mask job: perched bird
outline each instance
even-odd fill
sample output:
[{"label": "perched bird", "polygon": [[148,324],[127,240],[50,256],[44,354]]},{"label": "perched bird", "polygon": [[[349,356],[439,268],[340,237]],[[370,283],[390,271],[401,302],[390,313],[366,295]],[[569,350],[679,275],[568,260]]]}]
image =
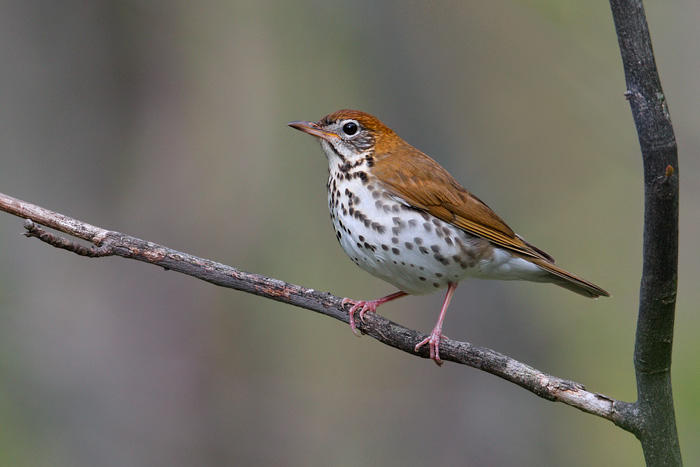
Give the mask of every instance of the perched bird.
[{"label": "perched bird", "polygon": [[349,312],[351,329],[355,332],[355,312],[359,310],[360,319],[380,305],[408,294],[428,294],[447,287],[447,293],[437,322],[429,337],[416,345],[416,350],[427,343],[430,349],[430,358],[441,365],[439,350],[443,323],[448,306],[458,283],[467,278],[518,280],[552,283],[587,297],[610,296],[605,290],[556,266],[552,257],[521,238],[483,202],[464,188],[438,163],[406,142],[374,116],[356,110],[341,110],[321,119],[318,123],[299,121],[287,123],[292,127],[317,138],[328,160],[328,205],[337,239],[345,252],[359,267],[397,287],[400,291],[372,301],[344,299],[342,304],[352,304]]}]

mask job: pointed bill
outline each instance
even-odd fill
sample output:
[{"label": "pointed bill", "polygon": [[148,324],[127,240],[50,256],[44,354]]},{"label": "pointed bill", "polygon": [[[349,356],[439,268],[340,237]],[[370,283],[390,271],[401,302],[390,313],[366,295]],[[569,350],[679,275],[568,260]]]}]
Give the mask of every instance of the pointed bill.
[{"label": "pointed bill", "polygon": [[321,129],[316,123],[305,121],[294,121],[287,124],[287,125],[293,128],[316,137],[329,141],[333,139],[339,138],[339,136],[333,133],[328,132]]}]

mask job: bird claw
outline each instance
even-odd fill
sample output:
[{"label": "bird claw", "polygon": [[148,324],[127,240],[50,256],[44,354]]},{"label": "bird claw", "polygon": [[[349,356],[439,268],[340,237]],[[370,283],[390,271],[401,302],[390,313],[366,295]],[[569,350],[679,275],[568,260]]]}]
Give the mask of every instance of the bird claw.
[{"label": "bird claw", "polygon": [[364,317],[367,312],[376,312],[376,307],[380,304],[380,300],[365,301],[361,300],[356,301],[348,298],[344,298],[341,303],[342,307],[349,303],[353,306],[348,310],[349,316],[349,323],[352,331],[356,336],[360,337],[361,334],[357,328],[355,318],[355,313],[359,308],[359,315],[360,319],[364,324]]},{"label": "bird claw", "polygon": [[414,350],[418,351],[420,347],[426,344],[429,344],[430,352],[430,359],[434,360],[438,366],[442,366],[443,362],[440,358],[439,351],[440,339],[447,336],[442,335],[439,330],[433,330],[429,336],[416,345]]}]

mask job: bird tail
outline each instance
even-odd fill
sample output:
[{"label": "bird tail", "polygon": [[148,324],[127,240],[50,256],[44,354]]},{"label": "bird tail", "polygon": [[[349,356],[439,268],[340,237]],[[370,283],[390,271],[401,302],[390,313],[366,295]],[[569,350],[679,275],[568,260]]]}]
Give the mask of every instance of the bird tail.
[{"label": "bird tail", "polygon": [[570,273],[560,268],[551,262],[544,259],[537,258],[530,261],[551,274],[547,281],[586,297],[597,298],[601,296],[607,297],[611,296],[608,292],[594,284]]}]

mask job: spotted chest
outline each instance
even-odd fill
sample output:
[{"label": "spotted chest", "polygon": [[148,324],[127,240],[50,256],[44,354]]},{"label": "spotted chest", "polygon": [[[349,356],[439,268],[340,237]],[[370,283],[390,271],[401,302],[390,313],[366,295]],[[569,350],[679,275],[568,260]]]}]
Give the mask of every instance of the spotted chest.
[{"label": "spotted chest", "polygon": [[391,196],[371,175],[366,165],[359,164],[351,168],[339,164],[331,167],[328,185],[328,204],[336,236],[345,253],[361,268],[411,294],[427,294],[468,277],[483,275],[482,267],[488,267],[493,256],[493,246],[487,241],[470,235],[424,212],[408,206],[399,199]]}]

